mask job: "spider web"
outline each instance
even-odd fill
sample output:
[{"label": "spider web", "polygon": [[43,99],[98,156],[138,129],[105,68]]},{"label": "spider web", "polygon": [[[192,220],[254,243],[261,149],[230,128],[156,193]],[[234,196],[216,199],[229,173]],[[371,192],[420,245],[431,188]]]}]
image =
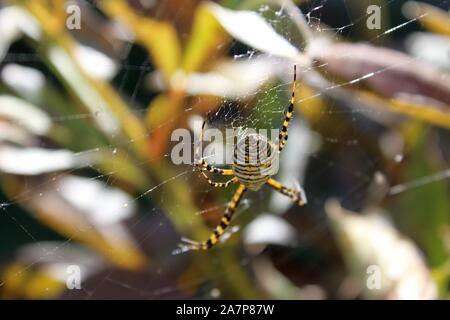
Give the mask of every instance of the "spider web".
[{"label": "spider web", "polygon": [[[331,197],[339,198],[345,207],[359,210],[368,198],[368,189],[381,167],[381,158],[365,146],[364,134],[381,131],[380,125],[367,116],[367,112],[382,114],[384,112],[347,107],[327,96],[331,92],[348,87],[387,70],[386,69],[344,82],[332,82],[322,90],[309,96],[296,97],[296,101],[307,106],[314,98],[324,98],[327,106],[319,114],[319,121],[325,123],[338,117],[348,121],[336,123],[328,136],[312,127],[297,108],[294,112],[294,118],[289,127],[289,140],[281,156],[280,171],[275,178],[288,187],[302,186],[308,198],[308,206],[299,208],[291,204],[290,200],[265,187],[257,193],[248,192],[238,208],[232,226],[213,253],[190,253],[174,255],[173,251],[184,235],[173,223],[173,213],[168,208],[177,207],[163,189],[180,181],[190,188],[181,190],[185,196],[195,199],[198,212],[191,212],[193,219],[204,220],[211,229],[216,225],[233,194],[235,186],[221,191],[210,187],[190,165],[178,165],[172,176],[148,187],[145,191],[128,193],[127,186],[120,183],[116,173],[127,168],[117,167],[107,173],[95,163],[83,168],[64,169],[38,178],[25,178],[25,184],[31,186],[26,190],[1,202],[2,230],[2,248],[6,253],[2,255],[5,267],[13,259],[18,259],[17,250],[32,251],[12,277],[16,278],[40,266],[55,263],[77,264],[77,260],[65,250],[72,246],[95,261],[89,276],[83,282],[81,290],[65,290],[63,298],[134,298],[157,299],[185,297],[207,298],[236,297],[226,282],[237,267],[242,274],[252,273],[261,256],[270,257],[288,278],[301,277],[288,268],[302,265],[301,271],[313,279],[317,277],[327,255],[332,257],[336,249],[331,239],[328,222],[323,209],[324,202]],[[55,182],[69,175],[81,176],[107,187],[121,190],[129,195],[121,203],[115,202],[108,209],[112,216],[120,215],[130,207],[134,211],[121,221],[144,255],[151,258],[151,267],[139,272],[124,271],[104,261],[99,254],[76,241],[78,235],[92,230],[79,229],[71,230],[72,237],[56,233],[30,216],[25,203],[37,194],[44,198],[55,190]],[[218,128],[224,132],[227,128],[280,128],[289,102],[292,80],[292,64],[281,59],[265,55],[233,39],[228,54],[233,62],[247,64],[262,59],[270,59],[271,68],[278,70],[275,77],[259,79],[256,90],[235,98],[219,98],[218,106],[201,112],[195,109],[201,97],[193,99],[171,115],[170,120],[159,125],[159,129],[168,127],[184,118],[194,121],[209,114],[207,126]],[[142,119],[146,113],[148,102],[159,93],[149,90],[146,81],[155,69],[144,50],[136,44],[130,43],[121,61],[117,61],[119,71],[112,81],[116,90]],[[315,33],[340,38],[359,38],[366,23],[367,14],[354,15],[346,1],[324,1],[306,1],[301,7],[309,26]],[[276,31],[299,48],[306,45],[293,26],[291,15],[282,7],[261,4],[257,10]],[[2,62],[2,69],[12,62],[43,70],[47,81],[56,82],[38,54],[26,51],[20,40],[8,50]],[[107,154],[113,158],[120,149],[131,152],[135,139],[74,152],[76,161]],[[105,110],[100,104],[97,111],[88,113],[76,112],[70,115],[49,116],[53,124],[62,127],[81,121],[90,121],[101,117]],[[380,30],[368,43],[376,43],[391,37],[400,39],[414,23],[415,19],[402,21],[386,30]],[[259,217],[267,215],[279,217],[295,231],[294,239],[275,234],[277,230],[258,223]],[[448,170],[429,177],[409,182],[393,188],[392,193],[406,192],[411,188],[449,177]],[[222,265],[228,260],[220,255],[228,255],[241,241],[247,249],[232,260],[236,265]],[[382,10],[395,10],[404,2],[397,0],[383,1]],[[215,272],[200,274],[196,265],[208,263]],[[171,19],[174,24],[190,5],[186,2]],[[311,70],[299,69],[298,74],[300,85],[304,74],[321,66],[312,66]],[[171,162],[171,144],[162,156],[164,161]],[[10,278],[0,279],[0,290],[7,287]],[[148,6],[158,6],[160,12],[166,4],[149,1]],[[448,7],[448,1],[436,1],[437,6]],[[258,249],[265,240],[269,244],[264,250]],[[261,297],[250,290],[246,297]],[[149,164],[147,160],[138,163],[143,169]],[[262,226],[256,234],[251,224]],[[150,132],[138,139],[146,140],[151,136]],[[344,139],[337,133],[343,130],[347,132]],[[308,279],[295,279],[300,283],[308,283]],[[407,155],[399,154],[397,158],[399,162]],[[248,275],[250,283],[257,280]],[[183,272],[190,273],[184,280]],[[92,3],[84,3],[94,9]]]}]

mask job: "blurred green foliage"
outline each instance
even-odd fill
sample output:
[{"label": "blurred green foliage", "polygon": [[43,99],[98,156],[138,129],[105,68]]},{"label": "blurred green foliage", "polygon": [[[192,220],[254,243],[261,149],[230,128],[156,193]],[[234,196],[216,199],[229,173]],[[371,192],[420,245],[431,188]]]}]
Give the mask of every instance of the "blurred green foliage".
[{"label": "blurred green foliage", "polygon": [[[330,2],[299,1],[280,6],[283,1],[224,1],[220,2],[167,0],[149,5],[144,1],[107,0],[69,2],[81,8],[81,29],[67,29],[66,0],[19,0],[0,5],[0,25],[9,27],[0,41],[0,96],[20,98],[19,102],[8,99],[0,101],[0,180],[2,189],[0,223],[0,296],[4,298],[189,298],[280,299],[449,298],[450,266],[450,192],[449,187],[450,68],[418,56],[401,46],[420,40],[412,36],[419,30],[438,48],[438,38],[450,41],[450,18],[448,12],[428,4],[378,1],[383,8],[383,32],[414,18],[419,21],[385,34],[365,29],[366,3]],[[289,206],[267,190],[249,195],[235,224],[241,229],[212,251],[171,254],[183,236],[198,240],[205,239],[220,218],[233,190],[212,190],[190,166],[175,166],[170,160],[171,134],[177,127],[194,131],[190,123],[193,117],[216,115],[211,125],[228,126],[279,127],[287,104],[293,63],[300,69],[295,115],[296,135],[290,135],[288,149],[281,159],[280,177],[302,182],[310,203],[303,208]],[[380,264],[382,268],[405,267],[411,274],[386,274],[388,286],[378,293],[365,290],[365,271],[369,264]],[[68,264],[81,264],[86,272],[82,291],[67,290],[61,273]],[[271,223],[257,235],[264,240],[252,241],[250,235],[262,213],[268,213],[283,226],[286,234],[278,234]],[[258,15],[261,29],[254,28],[239,14],[243,9]],[[67,151],[68,161],[60,164],[52,151]],[[380,225],[371,218],[374,213],[392,222]],[[68,187],[74,176],[83,178],[78,187]],[[7,108],[23,108],[23,114],[11,116]],[[269,46],[276,41],[289,43],[283,49]],[[336,11],[349,13],[345,25]],[[413,283],[410,292],[403,289],[408,283]],[[331,197],[340,200],[340,206],[330,201]],[[28,152],[39,150],[40,157]]]}]

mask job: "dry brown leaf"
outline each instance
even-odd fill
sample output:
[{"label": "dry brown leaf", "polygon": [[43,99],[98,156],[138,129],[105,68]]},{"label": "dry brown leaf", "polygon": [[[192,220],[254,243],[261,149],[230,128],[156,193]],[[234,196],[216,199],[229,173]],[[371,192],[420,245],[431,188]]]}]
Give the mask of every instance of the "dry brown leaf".
[{"label": "dry brown leaf", "polygon": [[349,85],[361,83],[373,91],[388,97],[396,98],[401,94],[421,95],[438,101],[446,105],[450,112],[450,74],[441,71],[432,65],[430,65],[397,51],[365,44],[340,43],[336,44],[320,45],[310,50],[311,56],[326,74],[342,79]]}]

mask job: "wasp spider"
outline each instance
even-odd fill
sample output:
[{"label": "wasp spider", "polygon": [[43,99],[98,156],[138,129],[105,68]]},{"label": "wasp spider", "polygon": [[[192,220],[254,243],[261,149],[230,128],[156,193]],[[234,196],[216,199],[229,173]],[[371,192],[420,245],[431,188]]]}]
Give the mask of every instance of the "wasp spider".
[{"label": "wasp spider", "polygon": [[[299,191],[284,186],[277,181],[271,178],[271,173],[274,165],[273,161],[276,155],[282,151],[285,146],[288,139],[288,125],[293,116],[293,112],[296,82],[296,68],[294,65],[294,77],[290,102],[281,130],[275,144],[262,135],[258,134],[249,134],[245,138],[238,141],[234,148],[233,164],[231,169],[222,169],[211,166],[201,157],[195,165],[195,166],[211,186],[224,188],[236,183],[240,183],[231,201],[227,207],[219,225],[214,230],[209,239],[203,242],[198,242],[187,240],[184,241],[188,248],[194,250],[206,250],[214,246],[230,224],[235,211],[239,203],[247,189],[254,191],[258,190],[265,184],[269,185],[277,191],[288,197],[300,206],[306,205],[306,197]],[[205,171],[222,175],[229,175],[234,177],[225,182],[213,182],[208,176]],[[205,124],[203,121],[200,143],[201,143]],[[198,156],[198,147],[196,153]]]}]

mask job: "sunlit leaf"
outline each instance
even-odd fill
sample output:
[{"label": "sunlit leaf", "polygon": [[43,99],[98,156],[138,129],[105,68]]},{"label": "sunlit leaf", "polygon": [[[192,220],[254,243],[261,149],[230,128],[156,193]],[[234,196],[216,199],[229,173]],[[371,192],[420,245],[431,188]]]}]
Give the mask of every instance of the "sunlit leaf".
[{"label": "sunlit leaf", "polygon": [[74,48],[74,53],[77,60],[80,65],[86,73],[95,78],[106,80],[110,80],[116,74],[117,70],[117,65],[108,57],[102,53],[90,47],[79,44]]},{"label": "sunlit leaf", "polygon": [[243,42],[248,45],[261,51],[273,55],[293,59],[299,56],[299,51],[283,37],[274,31],[274,30],[264,18],[255,12],[249,11],[235,11],[224,8],[214,3],[210,3],[210,9],[216,18],[227,31],[231,35],[238,40]]},{"label": "sunlit leaf", "polygon": [[437,299],[437,290],[421,254],[418,249],[413,243],[398,232],[378,210],[373,209],[362,216],[341,207],[337,201],[331,200],[325,205],[339,244],[353,276],[358,282],[366,297],[371,298],[402,299]]},{"label": "sunlit leaf", "polygon": [[0,98],[0,116],[10,120],[22,126],[31,132],[35,134],[42,135],[46,133],[51,127],[51,121],[49,117],[37,107],[23,100],[13,96],[1,95]]},{"label": "sunlit leaf", "polygon": [[211,71],[203,73],[194,73],[186,74],[183,80],[184,89],[188,94],[195,95],[211,95],[233,99],[242,98],[255,94],[260,87],[274,78],[276,69],[273,66],[273,61],[263,57],[250,60],[231,62],[227,61],[216,65]]},{"label": "sunlit leaf", "polygon": [[3,145],[5,146],[0,146],[0,171],[21,175],[35,175],[85,166],[94,161],[93,157],[87,155],[76,155],[70,151],[66,150],[54,150],[39,148],[22,148]]},{"label": "sunlit leaf", "polygon": [[445,69],[450,70],[450,40],[448,37],[427,32],[415,32],[410,35],[406,38],[405,45],[407,49],[413,56],[424,60],[437,66]]},{"label": "sunlit leaf", "polygon": [[[1,80],[10,87],[14,90],[20,95],[31,100],[38,100],[41,95],[46,83],[46,80],[43,74],[36,69],[28,67],[13,63],[9,63],[4,66],[0,74]],[[27,79],[27,81],[23,81],[23,79]]]},{"label": "sunlit leaf", "polygon": [[3,59],[11,43],[14,41],[24,33],[28,36],[36,40],[40,38],[41,34],[41,30],[35,19],[26,11],[16,6],[8,6],[0,9],[0,61]]}]

